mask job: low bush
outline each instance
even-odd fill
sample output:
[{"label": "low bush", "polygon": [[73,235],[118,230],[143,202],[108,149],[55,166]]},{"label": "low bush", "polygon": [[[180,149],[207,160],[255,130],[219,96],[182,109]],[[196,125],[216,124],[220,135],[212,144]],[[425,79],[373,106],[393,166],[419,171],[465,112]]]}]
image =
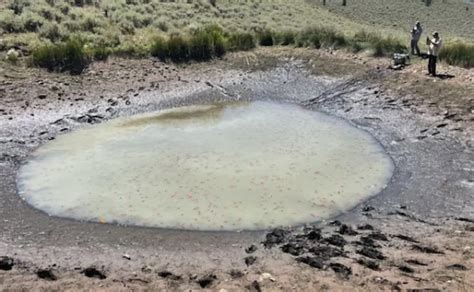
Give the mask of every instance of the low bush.
[{"label": "low bush", "polygon": [[297,33],[293,31],[283,31],[285,32],[277,33],[275,36],[275,40],[276,44],[284,46],[295,44],[297,36]]},{"label": "low bush", "polygon": [[344,35],[331,28],[325,27],[314,27],[301,31],[296,38],[296,42],[297,46],[311,46],[317,48],[325,47],[336,48],[347,46],[349,42]]},{"label": "low bush", "polygon": [[69,40],[63,43],[42,45],[32,50],[32,61],[34,65],[45,68],[52,71],[57,71],[61,72],[68,71],[72,74],[80,74],[87,66],[91,60],[84,47],[84,42],[78,38],[70,38]]},{"label": "low bush", "polygon": [[353,50],[360,50],[364,48],[368,48],[372,50],[372,54],[377,57],[387,56],[396,53],[406,53],[407,49],[406,45],[402,43],[399,39],[392,36],[387,36],[387,37],[374,33],[369,33],[365,31],[359,31],[353,37],[351,46]]},{"label": "low bush", "polygon": [[259,45],[262,46],[273,46],[275,42],[273,32],[269,30],[264,30],[258,34]]},{"label": "low bush", "polygon": [[168,48],[167,53],[167,58],[168,58],[175,62],[182,62],[188,60],[189,54],[190,43],[187,39],[179,35],[174,35],[176,36],[171,36],[168,41],[167,48]]},{"label": "low bush", "polygon": [[253,34],[245,32],[238,32],[230,34],[227,38],[227,49],[230,51],[245,51],[253,49],[256,47],[256,40]]},{"label": "low bush", "polygon": [[106,47],[101,46],[99,47],[93,47],[92,49],[92,53],[93,59],[99,61],[103,61],[107,60],[110,55],[111,55],[112,51],[111,49]]},{"label": "low bush", "polygon": [[169,59],[175,62],[182,62],[190,60],[203,61],[208,60],[214,57],[220,57],[224,55],[226,51],[226,40],[223,32],[221,29],[214,26],[210,26],[205,28],[197,30],[188,37],[184,37],[180,35],[176,35],[172,36],[167,40],[161,37],[155,38],[150,48],[150,54],[153,56],[163,60]]},{"label": "low bush", "polygon": [[165,61],[168,56],[169,53],[168,44],[167,40],[162,37],[158,37],[154,39],[152,44],[150,48],[150,54],[154,57],[158,58],[162,61]]},{"label": "low bush", "polygon": [[457,41],[459,42],[448,43],[441,49],[439,57],[441,61],[442,60],[451,65],[458,66],[466,68],[474,68],[474,44],[468,44]]}]

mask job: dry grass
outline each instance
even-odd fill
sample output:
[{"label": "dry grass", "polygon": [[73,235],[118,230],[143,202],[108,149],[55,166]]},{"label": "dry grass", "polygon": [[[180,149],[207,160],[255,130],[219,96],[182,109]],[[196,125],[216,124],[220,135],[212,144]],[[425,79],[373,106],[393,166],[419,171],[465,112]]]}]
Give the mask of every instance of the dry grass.
[{"label": "dry grass", "polygon": [[[407,32],[416,19],[423,21],[429,30],[437,29],[450,39],[457,38],[456,43],[465,42],[469,44],[474,35],[474,8],[467,10],[461,0],[444,0],[434,1],[432,7],[425,7],[421,1],[405,0],[348,0],[348,7],[341,7],[340,1],[328,0],[328,5],[324,7],[320,6],[321,0],[295,0],[291,1],[253,0],[217,0],[215,6],[210,4],[210,0],[83,0],[80,7],[73,5],[77,1],[65,0],[0,0],[0,56],[10,48],[22,48],[27,51],[53,43],[65,42],[72,37],[79,37],[90,47],[99,49],[101,57],[110,51],[120,55],[139,57],[148,55],[154,40],[161,37],[167,38],[176,35],[192,35],[201,28],[216,24],[223,28],[225,32],[241,36],[233,45],[243,47],[244,35],[247,48],[253,48],[252,36],[260,36],[260,45],[266,45],[271,40],[272,44],[286,45],[297,42],[297,33],[304,31],[309,27],[328,27],[335,31],[339,40],[352,39],[361,31],[365,31],[372,35],[376,32],[384,42],[362,46],[356,43],[352,49],[356,51],[371,48],[383,55],[393,51],[386,45],[408,44]],[[320,44],[313,38],[313,45],[317,48]],[[455,62],[450,63],[471,64],[471,61]],[[262,43],[262,36],[268,37]],[[270,40],[268,32],[273,32]]]},{"label": "dry grass", "polygon": [[322,0],[307,0],[330,12],[358,23],[370,25],[375,28],[386,29],[394,29],[405,33],[408,38],[408,33],[416,20],[421,21],[427,32],[438,31],[444,36],[450,38],[462,38],[474,40],[474,5],[467,4],[462,0],[433,0],[431,6],[427,7],[422,0],[349,0],[347,6],[343,7],[338,0],[327,0],[327,5],[322,7]]}]

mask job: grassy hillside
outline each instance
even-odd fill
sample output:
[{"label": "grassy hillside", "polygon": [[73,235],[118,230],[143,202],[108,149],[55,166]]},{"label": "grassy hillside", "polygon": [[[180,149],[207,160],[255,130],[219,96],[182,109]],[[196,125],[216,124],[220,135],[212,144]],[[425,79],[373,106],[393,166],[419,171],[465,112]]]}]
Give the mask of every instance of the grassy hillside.
[{"label": "grassy hillside", "polygon": [[[309,26],[322,23],[340,26],[354,30],[364,25],[354,25],[353,22],[312,5],[303,0],[286,1],[256,0],[239,1],[225,0],[217,0],[215,7],[207,0],[65,0],[9,0],[6,8],[0,12],[0,27],[3,31],[4,42],[8,44],[33,44],[46,41],[56,41],[64,39],[72,33],[79,34],[91,41],[103,43],[114,46],[119,45],[126,46],[143,42],[157,34],[163,34],[186,33],[208,24],[217,23],[228,31],[257,31],[270,28],[277,29],[299,29]],[[82,3],[81,7],[73,4],[77,2]]]},{"label": "grassy hillside", "polygon": [[395,29],[407,32],[411,29],[416,20],[420,20],[427,30],[431,32],[437,30],[443,35],[452,38],[459,37],[474,40],[474,5],[468,4],[462,0],[432,0],[432,3],[428,8],[422,0],[347,0],[347,6],[341,6],[341,0],[327,0],[327,6],[322,6],[323,0],[311,0],[311,2],[325,9],[330,12],[352,20],[355,22],[370,25],[376,27]]},{"label": "grassy hillside", "polygon": [[[455,54],[451,54],[452,63],[470,67],[474,65],[473,47],[470,38],[474,38],[473,8],[466,10],[462,0],[434,0],[432,7],[425,7],[421,0],[348,0],[348,7],[342,7],[340,0],[327,0],[328,5],[322,6],[320,0],[140,0],[0,0],[0,54],[12,48],[20,48],[25,55],[33,54],[37,65],[53,68],[58,64],[64,65],[67,54],[87,58],[102,59],[111,53],[129,56],[155,56],[180,60],[193,59],[205,59],[220,55],[226,51],[253,48],[257,38],[260,45],[289,44],[318,47],[325,46],[347,47],[354,51],[371,48],[377,56],[399,50],[408,43],[407,32],[416,19],[424,20],[428,30],[437,29],[451,39],[458,38],[463,42],[471,43],[468,47],[456,48]],[[466,51],[472,55],[468,60],[456,61],[459,56],[465,59]],[[212,25],[219,25],[219,29],[201,30]],[[81,59],[80,64],[88,62]]]}]

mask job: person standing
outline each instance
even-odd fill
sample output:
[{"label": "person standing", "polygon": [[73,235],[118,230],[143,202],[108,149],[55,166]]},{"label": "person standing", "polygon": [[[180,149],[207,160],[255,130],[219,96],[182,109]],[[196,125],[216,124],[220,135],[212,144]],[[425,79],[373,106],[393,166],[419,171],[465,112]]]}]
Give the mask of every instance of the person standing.
[{"label": "person standing", "polygon": [[418,44],[419,41],[423,32],[423,27],[422,27],[420,22],[418,20],[415,25],[411,31],[411,54],[414,55],[416,51],[416,55],[420,55],[420,50]]},{"label": "person standing", "polygon": [[442,40],[440,37],[438,32],[434,32],[433,34],[433,38],[431,40],[428,36],[427,41],[427,45],[429,46],[428,57],[429,60],[428,65],[428,75],[436,76],[436,69],[437,59],[442,46]]}]

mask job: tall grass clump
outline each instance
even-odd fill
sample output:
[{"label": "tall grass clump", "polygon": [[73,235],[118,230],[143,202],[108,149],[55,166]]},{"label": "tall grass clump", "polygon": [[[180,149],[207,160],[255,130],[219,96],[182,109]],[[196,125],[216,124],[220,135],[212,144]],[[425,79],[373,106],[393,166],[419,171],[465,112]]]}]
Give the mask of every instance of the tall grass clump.
[{"label": "tall grass clump", "polygon": [[211,26],[206,28],[197,30],[191,37],[189,41],[190,48],[189,49],[189,59],[194,60],[201,61],[205,61],[210,59],[214,57],[220,57],[224,55],[226,51],[223,31],[219,28],[215,26]]},{"label": "tall grass clump", "polygon": [[63,43],[42,45],[32,50],[32,61],[34,65],[45,68],[52,71],[57,71],[61,72],[68,71],[72,74],[80,74],[88,65],[91,60],[84,47],[84,42],[78,38],[71,38]]},{"label": "tall grass clump", "polygon": [[274,34],[272,31],[268,30],[264,30],[258,34],[259,45],[262,46],[273,46],[275,43]]},{"label": "tall grass clump", "polygon": [[365,48],[371,49],[373,56],[380,57],[386,56],[390,55],[394,53],[402,53],[407,52],[407,46],[401,41],[399,39],[392,36],[388,36],[386,37],[376,33],[370,33],[366,31],[360,31],[355,34],[353,38],[351,47],[355,50],[361,50]]},{"label": "tall grass clump", "polygon": [[161,60],[166,60],[168,59],[175,62],[182,62],[191,60],[200,61],[204,61],[209,60],[215,57],[222,57],[226,52],[226,39],[222,30],[215,26],[210,26],[205,28],[199,29],[194,32],[189,36],[185,37],[180,35],[174,35],[166,39],[162,37],[159,37],[154,40],[151,46],[150,51],[151,55],[160,59]]},{"label": "tall grass clump", "polygon": [[442,60],[451,65],[458,66],[466,68],[474,68],[474,44],[468,44],[458,41],[459,42],[448,43],[441,49],[439,57],[441,61]]},{"label": "tall grass clump", "polygon": [[284,31],[275,35],[275,40],[276,44],[284,46],[295,44],[297,36],[297,34],[295,31],[291,31],[287,30],[289,31]]},{"label": "tall grass clump", "polygon": [[296,45],[300,47],[309,46],[317,48],[326,47],[334,48],[338,48],[343,47],[348,45],[348,41],[345,36],[341,33],[332,28],[326,27],[312,27],[304,30],[297,35],[296,40]]},{"label": "tall grass clump", "polygon": [[237,32],[230,34],[227,39],[227,50],[232,51],[247,51],[255,48],[256,46],[256,40],[254,35],[250,33],[246,32]]}]

